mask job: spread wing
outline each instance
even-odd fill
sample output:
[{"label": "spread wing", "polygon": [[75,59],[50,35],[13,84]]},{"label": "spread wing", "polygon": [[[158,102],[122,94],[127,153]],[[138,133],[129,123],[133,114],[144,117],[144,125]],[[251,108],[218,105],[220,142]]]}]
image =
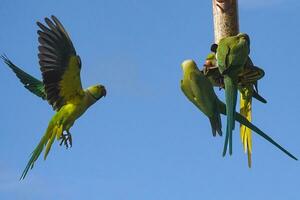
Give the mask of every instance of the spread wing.
[{"label": "spread wing", "polygon": [[10,67],[19,79],[26,89],[27,89],[31,92],[44,100],[46,99],[46,94],[44,88],[43,82],[35,78],[29,74],[25,72],[21,69],[15,65],[4,55],[1,56],[1,57],[6,64]]},{"label": "spread wing", "polygon": [[51,16],[52,22],[49,18],[45,18],[46,26],[39,22],[36,24],[41,28],[37,32],[39,36],[38,40],[40,44],[39,48],[39,55],[38,53],[40,67],[42,74],[47,100],[51,104],[55,110],[59,110],[63,105],[79,96],[83,96],[84,92],[82,88],[80,76],[81,64],[80,58],[77,54],[71,40],[63,26],[55,16]]}]

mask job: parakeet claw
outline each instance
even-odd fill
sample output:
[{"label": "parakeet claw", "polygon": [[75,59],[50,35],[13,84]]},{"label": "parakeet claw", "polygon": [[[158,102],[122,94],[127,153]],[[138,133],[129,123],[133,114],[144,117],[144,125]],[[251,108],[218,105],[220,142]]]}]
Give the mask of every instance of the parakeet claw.
[{"label": "parakeet claw", "polygon": [[61,139],[60,146],[63,144],[67,147],[65,148],[68,149],[70,145],[70,149],[72,146],[72,136],[70,132],[68,131],[67,130],[67,134],[65,134],[63,133],[60,138]]}]

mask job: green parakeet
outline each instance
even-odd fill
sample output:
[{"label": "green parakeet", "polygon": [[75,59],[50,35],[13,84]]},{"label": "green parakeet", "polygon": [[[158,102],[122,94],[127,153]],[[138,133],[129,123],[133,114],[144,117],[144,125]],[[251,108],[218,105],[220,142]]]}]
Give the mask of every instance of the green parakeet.
[{"label": "green parakeet", "polygon": [[[217,131],[221,133],[221,125],[220,114],[226,115],[226,105],[219,100],[213,89],[213,85],[210,82],[208,78],[204,75],[202,71],[199,70],[196,64],[193,60],[185,60],[181,66],[183,70],[183,78],[181,81],[181,89],[187,98],[201,111],[209,118],[212,125],[213,132]],[[296,160],[298,159],[282,147],[271,138],[250,122],[244,117],[240,113],[235,112],[234,118],[235,117],[234,121],[237,121],[242,124],[246,126],[267,140],[289,156]]]},{"label": "green parakeet", "polygon": [[38,40],[40,44],[38,48],[39,52],[38,57],[43,80],[41,81],[28,74],[12,63],[6,56],[1,56],[4,61],[14,72],[20,80],[29,91],[47,101],[53,108],[56,112],[50,121],[44,135],[32,153],[31,157],[20,178],[20,179],[24,179],[29,169],[33,168],[35,162],[45,147],[44,159],[46,159],[48,154],[55,139],[62,139],[60,144],[64,143],[68,149],[68,142],[71,147],[72,145],[72,140],[70,132],[70,129],[76,120],[92,105],[101,98],[106,95],[105,87],[101,85],[95,85],[83,90],[80,77],[81,63],[80,57],[77,54],[70,38],[63,26],[55,16],[51,16],[52,22],[49,18],[45,18],[46,26],[39,22],[36,24],[41,28],[37,32],[39,36]]},{"label": "green parakeet", "polygon": [[[244,67],[244,69],[238,76],[238,88],[241,93],[241,97],[240,104],[241,106],[240,113],[245,117],[251,122],[252,98],[253,97],[262,102],[266,104],[266,100],[258,94],[257,88],[257,81],[264,76],[264,71],[258,67],[254,66],[249,56],[248,59]],[[224,78],[219,71],[216,62],[216,58],[215,53],[216,55],[218,45],[214,43],[211,47],[211,52],[207,57],[205,63],[203,67],[203,73],[210,81],[215,87],[224,88]],[[240,130],[241,138],[245,152],[247,152],[248,156],[248,166],[251,167],[251,158],[252,146],[251,131],[252,130],[241,124]]]},{"label": "green parakeet", "polygon": [[[189,100],[203,112],[209,119],[211,124],[212,132],[213,136],[217,136],[216,135],[217,132],[221,137],[222,133],[222,129],[220,113],[217,107],[215,106],[216,102],[212,101],[211,95],[212,96],[216,95],[215,94],[213,90],[201,91],[197,89],[196,80],[194,79],[201,79],[204,85],[205,84],[207,85],[203,87],[211,87],[211,82],[202,80],[203,79],[207,80],[208,79],[204,76],[198,76],[198,72],[202,74],[198,69],[193,61],[187,60],[182,64],[183,72],[184,70],[183,78],[181,81],[181,88],[183,92]],[[216,100],[216,98],[213,99],[214,100]]]},{"label": "green parakeet", "polygon": [[213,85],[213,86],[218,87],[220,89],[224,88],[224,79],[220,72],[219,71],[216,62],[216,57],[214,52],[210,52],[212,53],[209,53],[206,59],[205,63],[203,67],[203,71],[204,75],[208,78]]},{"label": "green parakeet", "polygon": [[216,56],[217,60],[217,64],[220,72],[224,77],[225,93],[226,104],[227,120],[226,135],[223,153],[223,156],[225,156],[229,142],[229,154],[232,155],[232,132],[235,126],[234,120],[235,118],[235,110],[237,101],[238,79],[238,75],[242,72],[247,61],[250,50],[250,39],[248,35],[241,33],[236,36],[228,37],[221,39],[218,46]]},{"label": "green parakeet", "polygon": [[[243,88],[249,85],[253,88],[252,97],[256,98],[259,102],[265,103],[267,102],[262,96],[258,94],[258,90],[257,81],[263,77],[264,76],[264,72],[261,68],[254,66],[250,58],[248,58],[248,60],[245,65],[243,70],[238,76],[238,88],[242,94],[243,90]],[[211,51],[206,58],[205,63],[203,66],[203,70],[202,70],[204,74],[210,81],[214,87],[220,87],[218,88],[223,89],[225,88],[224,83],[224,78],[221,74],[219,70],[217,65],[216,54],[218,45],[214,44],[211,47]]]},{"label": "green parakeet", "polygon": [[[264,72],[263,70],[259,68],[254,66],[250,58],[249,57],[246,64],[245,64],[242,76],[240,76],[240,83],[238,87],[241,94],[240,97],[240,114],[244,116],[247,120],[252,121],[252,97],[254,97],[260,101],[264,103],[268,102],[262,97],[258,94],[257,88],[257,81],[263,77],[264,76]],[[251,129],[248,128],[242,124],[240,124],[240,134],[244,149],[248,156],[248,166],[251,167],[252,142]]]}]

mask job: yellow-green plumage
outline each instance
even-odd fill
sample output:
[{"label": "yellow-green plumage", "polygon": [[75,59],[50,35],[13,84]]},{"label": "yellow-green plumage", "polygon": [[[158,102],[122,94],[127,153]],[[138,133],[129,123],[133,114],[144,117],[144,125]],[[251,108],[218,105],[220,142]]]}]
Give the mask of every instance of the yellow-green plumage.
[{"label": "yellow-green plumage", "polygon": [[[260,67],[254,66],[250,58],[248,56],[248,60],[245,65],[243,70],[238,75],[238,88],[241,94],[240,97],[240,112],[245,118],[251,122],[252,116],[251,117],[252,103],[252,96],[263,103],[266,103],[266,100],[258,94],[258,88],[257,84],[258,80],[264,76],[264,72]],[[218,45],[214,44],[211,47],[211,51],[206,58],[203,70],[203,74],[207,77],[213,86],[219,87],[219,89],[224,88],[224,78],[218,69],[216,62],[216,56]],[[244,149],[248,156],[248,166],[251,167],[252,140],[251,135],[251,129],[241,124],[240,127],[240,134]]]},{"label": "yellow-green plumage", "polygon": [[[183,92],[191,102],[203,112],[209,119],[211,124],[212,132],[213,136],[217,136],[216,135],[217,132],[221,137],[222,135],[222,128],[220,114],[217,107],[214,106],[215,102],[210,100],[213,99],[217,99],[217,97],[213,98],[215,94],[213,90],[209,90],[204,93],[202,90],[198,90],[197,83],[202,81],[202,79],[207,78],[203,76],[198,75],[203,73],[197,68],[195,63],[191,60],[187,60],[182,64],[183,72],[184,70],[183,78],[181,81],[181,88]],[[212,83],[203,81],[204,84],[208,84],[204,86],[203,87],[207,86],[208,88],[211,84]]]},{"label": "yellow-green plumage", "polygon": [[229,154],[232,155],[232,133],[235,126],[234,120],[235,116],[235,109],[237,101],[237,97],[238,81],[239,75],[243,70],[248,58],[250,51],[250,40],[248,35],[242,33],[235,36],[230,37],[222,38],[219,43],[216,56],[219,70],[222,75],[224,76],[225,94],[226,103],[227,121],[226,136],[224,145],[223,156],[225,156],[229,143]]},{"label": "yellow-green plumage", "polygon": [[[264,75],[264,71],[261,69],[253,65],[253,63],[249,57],[248,60],[246,64],[245,65],[244,70],[241,76],[242,76],[242,83],[239,84],[239,90],[241,94],[240,97],[240,114],[245,117],[248,121],[252,122],[252,99],[253,97],[262,102],[262,103],[266,103],[266,100],[258,94],[257,88],[257,84],[258,80],[262,78]],[[252,163],[252,136],[251,129],[250,129],[242,124],[240,124],[240,133],[241,139],[245,153],[247,153],[248,161],[248,166],[251,167]]]},{"label": "yellow-green plumage", "polygon": [[[183,78],[181,82],[181,88],[183,92],[190,101],[201,111],[208,117],[213,116],[210,114],[214,113],[218,115],[222,114],[225,115],[227,114],[226,109],[226,105],[219,100],[213,89],[213,86],[207,77],[199,70],[194,61],[190,60],[187,60],[182,63],[183,74]],[[235,117],[234,122],[236,121],[244,125],[249,128],[268,141],[278,148],[290,157],[296,160],[298,159],[289,152],[258,128],[241,115],[235,111]],[[195,78],[189,78],[193,76]]]},{"label": "yellow-green plumage", "polygon": [[[33,168],[35,162],[45,148],[44,160],[46,159],[51,149],[51,147],[55,139],[60,140],[68,147],[68,142],[72,147],[72,139],[69,130],[77,119],[93,104],[101,98],[106,95],[105,87],[101,85],[95,85],[83,90],[80,77],[81,63],[80,57],[77,55],[69,36],[62,25],[56,17],[52,16],[51,19],[45,18],[46,26],[38,22],[37,24],[40,29],[38,32],[40,45],[38,54],[40,67],[42,74],[43,81],[40,81],[25,72],[12,63],[7,57],[2,56],[2,58],[7,65],[12,69],[20,80],[28,90],[47,101],[57,113],[52,118],[49,123],[46,131],[39,143],[32,153],[27,165],[22,174],[20,179],[24,179],[28,172],[28,170]],[[62,134],[67,131],[66,135]]]}]

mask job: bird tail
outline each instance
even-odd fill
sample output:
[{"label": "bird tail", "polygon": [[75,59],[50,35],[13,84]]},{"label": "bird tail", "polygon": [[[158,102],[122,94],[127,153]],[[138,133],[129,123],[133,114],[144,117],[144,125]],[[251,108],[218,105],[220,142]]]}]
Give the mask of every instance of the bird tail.
[{"label": "bird tail", "polygon": [[221,137],[222,135],[222,127],[220,114],[216,115],[212,117],[209,118],[212,130],[212,133],[215,138],[216,134],[217,132]]},{"label": "bird tail", "polygon": [[26,176],[30,168],[31,170],[34,166],[35,161],[37,160],[46,145],[44,160],[46,159],[49,152],[54,141],[55,137],[60,138],[61,135],[63,131],[63,128],[61,124],[57,123],[57,122],[55,119],[57,115],[57,113],[52,119],[49,124],[45,134],[44,135],[37,146],[31,154],[30,160],[28,162],[20,178],[20,180],[23,180]]},{"label": "bird tail", "polygon": [[[246,126],[242,124],[240,124],[240,132],[241,138],[245,153],[247,153],[248,159],[248,165],[250,169],[251,167],[251,163],[252,145],[252,138],[251,129]],[[250,123],[252,119],[252,100],[251,96],[250,99],[245,98],[241,92],[240,103],[240,114],[246,118]]]},{"label": "bird tail", "polygon": [[255,91],[253,91],[253,97],[259,101],[263,103],[267,103],[267,100],[260,95]]},{"label": "bird tail", "polygon": [[288,151],[285,149],[271,138],[271,137],[266,134],[257,127],[250,122],[244,117],[241,114],[237,113],[236,114],[236,120],[240,123],[246,126],[268,141],[278,148],[283,152],[293,159],[295,160],[299,160],[297,158]]},{"label": "bird tail", "polygon": [[228,144],[229,142],[229,153],[231,156],[232,152],[232,132],[235,126],[235,110],[237,99],[237,87],[235,83],[234,84],[233,79],[227,76],[227,77],[224,78],[225,90],[226,107],[227,121],[226,134],[224,147],[223,152],[223,156],[227,155],[226,154]]}]

